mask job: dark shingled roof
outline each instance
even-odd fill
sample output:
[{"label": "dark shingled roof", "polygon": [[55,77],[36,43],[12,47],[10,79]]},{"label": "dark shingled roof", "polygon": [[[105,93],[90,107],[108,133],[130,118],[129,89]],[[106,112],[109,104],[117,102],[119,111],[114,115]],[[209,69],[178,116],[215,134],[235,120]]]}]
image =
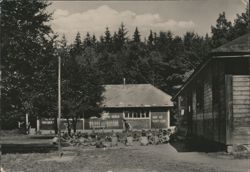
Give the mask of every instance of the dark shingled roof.
[{"label": "dark shingled roof", "polygon": [[250,52],[250,34],[248,34],[250,33],[246,34],[237,38],[232,41],[225,44],[211,51],[214,53],[222,52],[233,53],[231,52],[235,53],[238,52],[238,53],[242,52],[242,53],[246,52]]},{"label": "dark shingled roof", "polygon": [[171,100],[171,96],[150,84],[128,84],[124,85],[105,85],[104,98],[103,107],[164,107],[173,106],[173,102]]}]

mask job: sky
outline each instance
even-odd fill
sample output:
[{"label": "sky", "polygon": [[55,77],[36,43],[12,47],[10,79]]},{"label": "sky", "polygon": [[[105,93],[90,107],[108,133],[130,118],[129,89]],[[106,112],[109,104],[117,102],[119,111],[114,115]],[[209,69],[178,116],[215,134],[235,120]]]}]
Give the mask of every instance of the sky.
[{"label": "sky", "polygon": [[116,32],[123,21],[130,37],[137,26],[143,39],[149,35],[150,30],[157,32],[170,30],[176,35],[182,36],[184,34],[188,31],[193,31],[201,35],[210,34],[211,30],[211,25],[215,25],[216,20],[221,12],[225,11],[227,19],[233,22],[237,13],[245,12],[246,8],[246,0],[176,0],[154,1],[71,1],[52,1],[52,5],[48,9],[49,12],[53,12],[53,19],[51,22],[52,29],[61,36],[64,34],[69,42],[73,41],[77,32],[80,32],[82,37],[85,37],[86,33],[95,34],[98,39],[105,31],[106,27],[108,27],[112,34],[115,30]]}]

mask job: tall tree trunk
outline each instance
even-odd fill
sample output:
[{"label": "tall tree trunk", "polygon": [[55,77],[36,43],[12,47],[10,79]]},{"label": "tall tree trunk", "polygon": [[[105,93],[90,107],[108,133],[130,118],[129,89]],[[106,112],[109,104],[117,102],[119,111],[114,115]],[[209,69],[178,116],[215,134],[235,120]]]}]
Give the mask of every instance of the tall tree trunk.
[{"label": "tall tree trunk", "polygon": [[66,118],[67,122],[67,127],[68,133],[71,137],[71,125],[69,119],[70,118]]},{"label": "tall tree trunk", "polygon": [[72,125],[74,133],[76,133],[76,129],[77,121],[77,117],[72,117]]},{"label": "tall tree trunk", "polygon": [[57,117],[54,117],[54,128],[55,134],[58,134],[58,128],[57,121]]}]

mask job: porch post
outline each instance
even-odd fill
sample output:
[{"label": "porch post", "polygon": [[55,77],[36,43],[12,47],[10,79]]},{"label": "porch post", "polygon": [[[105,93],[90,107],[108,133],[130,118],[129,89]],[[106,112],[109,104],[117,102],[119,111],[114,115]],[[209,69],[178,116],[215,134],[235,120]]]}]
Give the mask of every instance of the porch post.
[{"label": "porch post", "polygon": [[167,128],[171,127],[170,126],[170,110],[168,108],[167,113]]},{"label": "porch post", "polygon": [[152,128],[152,121],[151,114],[151,110],[149,110],[149,124],[151,130]]},{"label": "porch post", "polygon": [[36,121],[37,123],[37,132],[40,131],[40,120],[38,118],[38,116]]}]

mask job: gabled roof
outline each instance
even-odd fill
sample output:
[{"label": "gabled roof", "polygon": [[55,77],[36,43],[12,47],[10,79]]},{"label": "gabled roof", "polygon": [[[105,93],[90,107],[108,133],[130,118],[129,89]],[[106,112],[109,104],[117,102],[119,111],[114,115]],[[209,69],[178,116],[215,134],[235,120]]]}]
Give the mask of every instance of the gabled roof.
[{"label": "gabled roof", "polygon": [[211,51],[214,53],[218,53],[219,52],[224,53],[222,52],[229,53],[239,53],[250,52],[250,34],[248,34],[250,33],[246,34],[237,38],[232,41],[225,44]]},{"label": "gabled roof", "polygon": [[164,107],[173,106],[173,102],[171,100],[171,96],[150,84],[127,84],[123,85],[105,85],[105,90],[103,95],[104,95],[103,107]]},{"label": "gabled roof", "polygon": [[212,59],[221,58],[229,58],[236,57],[234,58],[243,57],[249,57],[250,53],[250,35],[249,33],[234,39],[234,40],[223,45],[213,50],[212,51],[210,55],[212,56],[209,58],[201,64],[195,70],[185,82],[179,90],[174,96],[173,99],[177,98],[177,97],[196,76],[210,63]]}]

